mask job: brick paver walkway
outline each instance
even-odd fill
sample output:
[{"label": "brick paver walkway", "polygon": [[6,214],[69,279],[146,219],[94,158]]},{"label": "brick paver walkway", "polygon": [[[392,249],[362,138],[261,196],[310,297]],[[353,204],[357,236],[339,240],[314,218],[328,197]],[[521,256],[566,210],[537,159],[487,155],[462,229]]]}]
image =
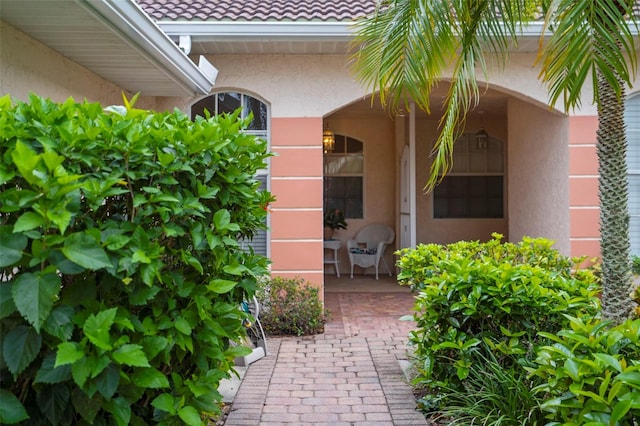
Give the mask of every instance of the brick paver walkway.
[{"label": "brick paver walkway", "polygon": [[232,410],[224,425],[279,425],[283,424],[344,425],[425,425],[429,424],[421,413],[415,410],[415,399],[402,371],[399,361],[407,359],[406,346],[408,332],[412,329],[414,323],[398,320],[402,316],[409,314],[413,305],[413,297],[408,291],[369,293],[325,293],[325,304],[332,314],[322,335],[297,338],[291,337],[269,339],[268,356],[250,365],[234,399]]}]

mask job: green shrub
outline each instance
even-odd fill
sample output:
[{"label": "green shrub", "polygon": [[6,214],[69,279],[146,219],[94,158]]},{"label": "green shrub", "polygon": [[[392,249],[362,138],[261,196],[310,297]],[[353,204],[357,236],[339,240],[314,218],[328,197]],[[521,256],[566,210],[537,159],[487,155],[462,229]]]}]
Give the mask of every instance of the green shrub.
[{"label": "green shrub", "polygon": [[632,272],[637,275],[640,275],[640,256],[632,256]]},{"label": "green shrub", "polygon": [[193,121],[180,112],[154,113],[132,109],[125,98],[125,106],[103,109],[99,104],[76,103],[71,99],[60,105],[31,95],[29,103],[12,104],[8,96],[0,99],[0,343],[0,423],[47,424],[201,424],[207,413],[219,413],[221,397],[217,390],[220,379],[230,376],[234,358],[250,351],[229,343],[244,337],[239,301],[255,292],[257,278],[267,272],[267,260],[241,249],[238,240],[251,237],[263,224],[271,194],[259,190],[254,174],[266,164],[266,143],[241,131],[250,123],[237,120],[238,113]]},{"label": "green shrub", "polygon": [[480,350],[493,353],[501,366],[507,369],[532,362],[536,346],[547,343],[537,335],[542,331],[551,332],[560,331],[567,323],[564,313],[595,315],[599,308],[598,289],[595,276],[587,270],[574,270],[575,263],[551,248],[550,240],[525,238],[518,244],[500,242],[501,235],[494,235],[494,240],[485,243],[461,242],[446,246],[424,245],[401,251],[399,281],[412,287],[417,293],[413,317],[418,327],[409,335],[416,359],[416,385],[429,387],[436,395],[441,388],[464,390],[463,382],[468,376],[474,363],[475,353]]},{"label": "green shrub", "polygon": [[610,323],[604,322],[597,319],[585,320],[569,316],[571,326],[556,333],[542,333],[553,344],[539,348],[536,360],[537,368],[531,370],[534,376],[541,378],[544,382],[535,389],[546,398],[541,408],[548,412],[549,425],[638,425],[640,421],[640,320],[630,320],[620,325],[612,327]]},{"label": "green shrub", "polygon": [[300,278],[291,279],[279,277],[275,277],[264,283],[258,292],[258,298],[261,304],[260,321],[267,335],[294,335],[298,336],[318,334],[324,332],[324,325],[327,315],[319,295],[318,287],[306,283]]}]

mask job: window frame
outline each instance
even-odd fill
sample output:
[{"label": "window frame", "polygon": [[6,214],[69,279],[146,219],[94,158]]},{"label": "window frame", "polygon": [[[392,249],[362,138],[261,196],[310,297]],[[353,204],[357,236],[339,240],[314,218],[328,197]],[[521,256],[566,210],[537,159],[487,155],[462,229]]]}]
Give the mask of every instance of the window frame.
[{"label": "window frame", "polygon": [[[475,151],[470,148],[473,144],[481,143],[477,140],[477,134],[473,132],[465,132],[456,141],[453,154],[454,162],[450,171],[445,175],[439,177],[443,182],[450,178],[464,177],[468,178],[479,177],[487,178],[498,177],[502,178],[501,199],[501,214],[497,216],[487,214],[476,216],[471,213],[467,215],[449,215],[438,216],[438,202],[442,200],[450,201],[452,198],[438,197],[438,188],[442,183],[438,184],[432,192],[432,220],[472,220],[495,219],[502,220],[506,218],[507,193],[506,178],[506,143],[500,139],[487,135],[487,141],[481,146],[476,147],[475,152],[484,152],[484,170],[473,170],[471,154]],[[500,155],[500,164],[496,165],[489,156],[492,145],[500,149],[493,156]],[[467,191],[464,200],[469,205],[473,195],[471,191]],[[490,198],[486,194],[485,202]],[[461,146],[466,151],[460,152]],[[485,209],[487,213],[492,209]]]},{"label": "window frame", "polygon": [[[342,146],[345,150],[336,154],[335,148],[331,153],[323,153],[323,210],[338,208],[345,211],[345,219],[365,219],[365,176],[366,172],[365,168],[365,143],[355,138],[342,134],[335,134],[336,142],[336,148]],[[360,178],[360,216],[353,216],[348,209],[337,206],[330,206],[327,202],[326,191],[328,178]],[[361,171],[357,173],[334,173],[328,172],[327,163],[327,158],[360,158],[361,167]],[[359,145],[359,150],[349,152],[349,147],[355,143]],[[345,195],[343,204],[346,204],[347,197]]]}]

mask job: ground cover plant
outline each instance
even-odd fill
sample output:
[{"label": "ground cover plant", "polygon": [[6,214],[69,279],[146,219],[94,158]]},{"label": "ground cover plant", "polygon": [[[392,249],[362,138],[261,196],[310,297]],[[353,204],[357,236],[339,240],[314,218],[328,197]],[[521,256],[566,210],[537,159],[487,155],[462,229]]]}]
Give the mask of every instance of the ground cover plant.
[{"label": "ground cover plant", "polygon": [[159,113],[135,110],[125,98],[125,106],[104,109],[99,104],[69,100],[60,105],[33,95],[27,103],[0,98],[0,337],[0,424],[79,425],[203,424],[206,417],[220,411],[219,381],[232,373],[233,359],[250,351],[230,343],[244,338],[243,314],[239,302],[255,293],[257,279],[267,273],[267,259],[241,249],[237,241],[262,228],[271,194],[261,190],[253,175],[266,164],[266,143],[242,132],[250,121],[238,119],[238,114],[191,120],[181,112]]},{"label": "ground cover plant", "polygon": [[[421,402],[424,409],[436,411],[454,403],[446,398],[487,390],[481,387],[473,389],[474,383],[481,383],[484,376],[512,374],[516,383],[527,376],[524,367],[534,365],[536,349],[549,343],[548,338],[540,332],[554,334],[569,326],[569,320],[565,315],[593,317],[599,313],[598,285],[596,276],[592,271],[578,268],[581,259],[570,259],[559,254],[549,240],[525,238],[519,243],[502,243],[502,235],[494,234],[494,238],[487,242],[460,242],[444,246],[431,244],[400,251],[399,267],[401,271],[398,277],[399,282],[410,286],[416,293],[415,311],[412,317],[418,326],[410,336],[417,374],[414,384],[426,390]],[[513,396],[513,389],[496,387],[493,391],[496,402]],[[536,411],[537,397],[525,396],[531,407],[522,407],[526,416]],[[487,404],[485,418],[497,407]],[[475,412],[482,407],[474,403]],[[533,379],[531,387],[540,384]]]},{"label": "ground cover plant", "polygon": [[262,283],[258,292],[258,296],[261,306],[260,320],[267,335],[293,335],[298,336],[319,334],[324,331],[324,325],[329,312],[325,310],[321,300],[318,287],[307,283],[302,278],[292,278],[274,277]]}]

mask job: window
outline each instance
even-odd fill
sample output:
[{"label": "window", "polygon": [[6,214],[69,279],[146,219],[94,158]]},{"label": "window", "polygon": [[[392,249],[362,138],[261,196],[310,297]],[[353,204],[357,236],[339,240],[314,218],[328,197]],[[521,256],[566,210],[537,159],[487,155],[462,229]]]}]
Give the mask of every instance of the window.
[{"label": "window", "polygon": [[627,158],[629,206],[630,219],[629,224],[629,232],[632,255],[640,256],[640,95],[636,95],[629,98],[626,103],[625,110],[625,122],[626,126],[628,147],[627,152]]},{"label": "window", "polygon": [[[247,117],[249,113],[253,113],[253,119],[246,131],[263,139],[268,141],[269,133],[269,125],[267,105],[261,101],[251,96],[238,92],[221,92],[206,97],[193,104],[191,108],[191,119],[193,120],[198,115],[205,117],[205,109],[213,116],[217,114],[231,113],[242,107],[241,117]],[[267,231],[259,230],[250,241],[242,241],[241,244],[246,247],[252,247],[255,253],[268,256],[267,250],[268,246]],[[255,178],[261,182],[261,189],[268,187],[268,170],[266,169],[258,172]]]},{"label": "window", "polygon": [[504,143],[490,136],[479,140],[475,133],[465,133],[457,140],[454,148],[452,169],[434,189],[434,218],[504,218]]},{"label": "window", "polygon": [[333,151],[324,155],[324,194],[323,205],[324,211],[335,209],[343,210],[346,218],[354,219],[363,217],[363,184],[364,166],[363,143],[347,136],[335,134],[335,147]]}]

